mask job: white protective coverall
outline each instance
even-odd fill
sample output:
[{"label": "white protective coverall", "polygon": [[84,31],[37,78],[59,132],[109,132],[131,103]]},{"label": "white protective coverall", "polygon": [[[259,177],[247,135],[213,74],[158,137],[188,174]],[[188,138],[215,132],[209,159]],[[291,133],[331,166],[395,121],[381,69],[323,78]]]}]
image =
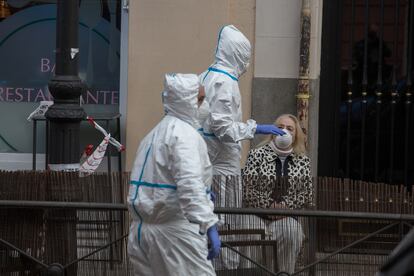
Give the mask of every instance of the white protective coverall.
[{"label": "white protective coverall", "polygon": [[165,90],[162,95],[166,115],[158,124],[142,141],[138,149],[131,174],[131,181],[128,198],[128,206],[133,220],[131,224],[128,245],[128,252],[134,268],[134,275],[152,276],[199,275],[215,275],[211,262],[206,259],[208,254],[206,230],[218,222],[218,218],[213,212],[214,207],[211,201],[209,192],[211,187],[212,169],[205,142],[194,127],[198,112],[197,99],[199,84],[198,76],[190,74],[166,75]]},{"label": "white protective coverall", "polygon": [[[201,82],[205,89],[206,98],[200,109],[203,116],[200,116],[200,126],[199,131],[207,143],[210,159],[213,165],[213,174],[220,176],[213,190],[217,195],[215,205],[219,207],[241,207],[242,192],[240,175],[241,171],[240,163],[241,159],[241,140],[253,139],[256,129],[256,122],[252,119],[242,122],[242,114],[241,97],[238,83],[239,77],[247,70],[251,54],[251,45],[247,38],[233,25],[227,25],[220,30],[215,55],[215,61],[208,69],[199,76]],[[215,263],[216,269],[236,269],[239,264],[239,256],[224,247],[219,258]],[[235,215],[231,215],[223,217],[225,224],[224,229],[242,227],[242,217]],[[227,241],[238,239],[235,235],[227,235],[222,238]],[[227,176],[235,176],[230,178]]]},{"label": "white protective coverall", "polygon": [[200,75],[201,84],[205,87],[206,99],[201,108],[205,110],[208,109],[206,116],[204,121],[200,122],[201,126],[199,130],[203,135],[208,147],[210,159],[213,165],[213,175],[240,175],[240,169],[241,149],[240,140],[253,139],[256,128],[256,121],[249,119],[246,123],[242,122],[242,112],[241,99],[238,82],[239,77],[246,71],[251,54],[251,46],[248,40],[237,28],[232,25],[227,25],[222,28],[219,34],[215,57],[215,61],[207,70]]}]

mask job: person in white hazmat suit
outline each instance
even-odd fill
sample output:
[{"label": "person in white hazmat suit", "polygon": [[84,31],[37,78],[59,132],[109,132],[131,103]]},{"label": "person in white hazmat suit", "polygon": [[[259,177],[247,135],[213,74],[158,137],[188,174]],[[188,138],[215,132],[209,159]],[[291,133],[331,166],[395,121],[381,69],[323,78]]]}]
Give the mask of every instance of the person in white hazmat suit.
[{"label": "person in white hazmat suit", "polygon": [[[166,114],[162,120],[149,133],[142,141],[138,149],[131,174],[131,180],[128,198],[128,206],[132,219],[128,243],[128,252],[134,271],[134,275],[153,276],[196,275],[215,275],[214,269],[210,260],[219,254],[221,245],[216,226],[218,219],[213,212],[214,207],[210,197],[212,174],[212,168],[208,155],[206,144],[195,128],[198,114],[198,108],[204,97],[204,91],[199,82],[198,76],[191,74],[167,74],[165,78],[165,88],[162,94],[163,103]],[[208,250],[207,236],[211,246]]]},{"label": "person in white hazmat suit", "polygon": [[[242,123],[242,108],[238,80],[247,69],[251,55],[251,46],[249,41],[234,25],[226,25],[219,32],[214,62],[208,69],[199,76],[201,83],[205,89],[206,99],[200,107],[199,131],[207,143],[210,159],[213,165],[213,174],[221,177],[215,177],[221,179],[213,189],[218,194],[215,205],[219,207],[241,207],[241,182],[240,178],[241,170],[240,164],[241,158],[241,147],[240,140],[253,139],[255,134],[264,134],[285,135],[284,131],[273,125],[259,125],[252,118]],[[238,256],[224,248],[222,254],[222,264],[227,268],[237,268],[239,261]],[[239,216],[229,216],[225,218],[225,223],[237,227],[241,224]],[[235,237],[229,236],[230,241]]]}]

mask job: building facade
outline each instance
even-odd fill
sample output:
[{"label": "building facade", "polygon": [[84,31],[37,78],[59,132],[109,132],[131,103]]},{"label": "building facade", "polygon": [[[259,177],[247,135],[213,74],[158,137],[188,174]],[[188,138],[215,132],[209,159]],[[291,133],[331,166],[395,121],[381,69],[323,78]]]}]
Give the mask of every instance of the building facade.
[{"label": "building facade", "polygon": [[[334,176],[388,182],[410,182],[410,167],[409,156],[414,153],[410,141],[413,134],[413,114],[411,105],[413,50],[413,4],[407,0],[364,1],[360,0],[326,1],[320,0],[128,0],[80,1],[80,77],[90,86],[83,98],[86,113],[121,113],[121,139],[128,149],[123,156],[123,170],[130,170],[140,140],[163,116],[160,94],[162,90],[164,74],[169,72],[202,73],[213,61],[218,32],[223,25],[233,24],[247,36],[253,47],[253,54],[248,71],[240,80],[244,121],[251,117],[261,124],[273,122],[278,115],[285,113],[297,114],[306,125],[313,175]],[[1,66],[0,108],[0,169],[31,169],[32,124],[26,121],[28,114],[37,107],[40,100],[48,100],[47,81],[53,74],[54,28],[53,16],[56,0],[47,0],[10,2],[3,0],[0,6],[0,58],[6,66]],[[86,126],[81,129],[81,145],[99,142],[100,136]],[[44,125],[38,128],[38,168],[44,168]],[[246,157],[248,149],[260,140],[243,141],[243,162]],[[36,35],[41,38],[33,42]]]},{"label": "building facade", "polygon": [[[140,139],[159,121],[163,114],[160,98],[163,76],[166,72],[183,72],[202,73],[213,61],[218,32],[223,25],[232,24],[239,28],[249,39],[253,47],[253,54],[248,71],[240,80],[244,121],[251,117],[261,123],[272,123],[279,114],[286,113],[296,114],[296,97],[298,86],[301,28],[302,0],[228,0],[198,1],[180,0],[172,2],[160,1],[140,0],[130,1],[129,14],[129,43],[128,98],[126,131],[128,151],[126,157],[127,169],[131,166]],[[310,124],[309,142],[316,170],[317,128],[320,46],[322,1],[311,0],[311,8],[310,81],[311,85]],[[244,158],[251,144],[247,140],[244,144]]]}]

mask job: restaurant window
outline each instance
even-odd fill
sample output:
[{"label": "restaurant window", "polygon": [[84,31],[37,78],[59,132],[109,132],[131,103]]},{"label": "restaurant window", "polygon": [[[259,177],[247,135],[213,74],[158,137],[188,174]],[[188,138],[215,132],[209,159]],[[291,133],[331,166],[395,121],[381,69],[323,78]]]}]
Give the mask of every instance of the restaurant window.
[{"label": "restaurant window", "polygon": [[[37,108],[41,101],[54,100],[48,90],[48,83],[54,74],[55,64],[56,30],[56,0],[0,0],[0,149],[0,153],[32,153],[32,123],[26,119],[31,112]],[[114,114],[119,112],[120,95],[119,90],[121,13],[121,0],[79,0],[79,77],[83,80],[87,87],[81,98],[82,105],[87,114]],[[101,140],[100,134],[87,124],[81,124],[81,146]],[[45,130],[44,124],[39,124],[38,129],[38,139],[37,152],[44,153],[45,149]]]}]

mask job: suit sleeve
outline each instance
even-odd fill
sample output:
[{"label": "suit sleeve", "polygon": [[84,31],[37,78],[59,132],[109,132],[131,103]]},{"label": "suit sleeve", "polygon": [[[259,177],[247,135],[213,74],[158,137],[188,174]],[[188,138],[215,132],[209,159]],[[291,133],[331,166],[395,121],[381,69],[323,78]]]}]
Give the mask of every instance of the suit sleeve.
[{"label": "suit sleeve", "polygon": [[194,131],[182,131],[172,138],[171,155],[172,163],[171,172],[177,186],[177,190],[179,205],[185,216],[189,221],[200,225],[200,233],[203,234],[212,226],[218,222],[218,218],[213,212],[214,208],[212,203],[206,190],[206,183],[203,183],[203,174],[212,172],[206,169],[205,164],[210,164],[208,157],[206,145],[199,134]]},{"label": "suit sleeve", "polygon": [[247,139],[252,139],[254,136],[256,128],[256,121],[249,119],[246,123],[242,122],[236,122],[234,119],[234,115],[238,113],[233,104],[233,93],[231,84],[224,82],[219,82],[214,84],[215,96],[210,103],[210,111],[211,129],[214,134],[220,141],[227,142],[238,142]]}]

